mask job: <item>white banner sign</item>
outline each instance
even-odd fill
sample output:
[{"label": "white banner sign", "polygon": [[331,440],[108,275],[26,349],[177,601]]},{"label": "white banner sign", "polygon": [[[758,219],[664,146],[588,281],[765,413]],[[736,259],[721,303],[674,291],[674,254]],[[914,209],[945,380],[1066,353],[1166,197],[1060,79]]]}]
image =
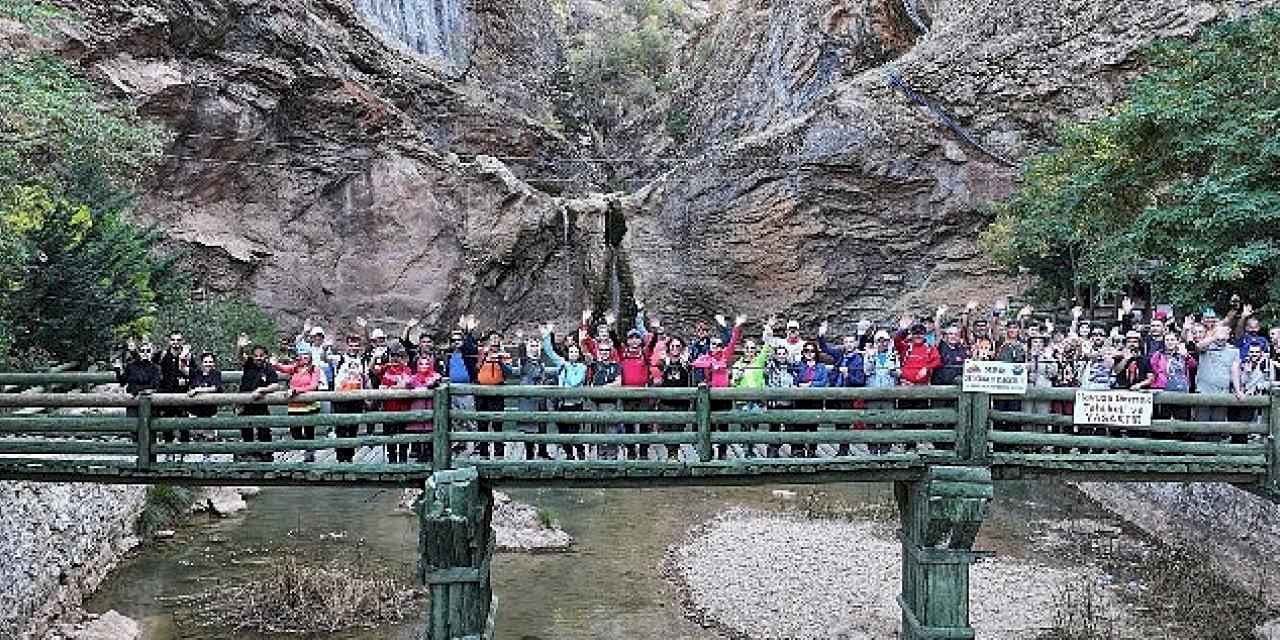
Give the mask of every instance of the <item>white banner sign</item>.
[{"label": "white banner sign", "polygon": [[1027,387],[1027,368],[1025,364],[990,361],[966,361],[963,366],[962,387],[964,392],[981,392],[1005,395],[1025,395]]},{"label": "white banner sign", "polygon": [[1074,408],[1074,424],[1080,425],[1139,426],[1150,426],[1152,418],[1154,403],[1152,394],[1148,393],[1125,391],[1087,391],[1081,390],[1076,393]]}]

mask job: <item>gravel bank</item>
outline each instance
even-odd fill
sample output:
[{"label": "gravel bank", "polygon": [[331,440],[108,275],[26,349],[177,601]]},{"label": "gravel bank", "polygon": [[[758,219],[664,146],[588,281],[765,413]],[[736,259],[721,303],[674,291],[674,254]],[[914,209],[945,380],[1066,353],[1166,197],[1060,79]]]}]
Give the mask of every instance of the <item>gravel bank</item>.
[{"label": "gravel bank", "polygon": [[[551,522],[546,527],[539,515],[538,509],[528,504],[514,501],[506,493],[494,491],[494,511],[491,524],[495,537],[495,549],[501,552],[551,552],[568,550],[573,544],[574,538],[562,529],[559,522]],[[416,489],[404,489],[399,506],[402,511],[410,511],[423,492]]]},{"label": "gravel bank", "polygon": [[[737,639],[772,640],[880,640],[896,637],[901,617],[895,600],[900,588],[900,547],[888,525],[862,521],[814,520],[792,515],[738,509],[726,513],[693,530],[683,543],[668,549],[667,574],[678,583],[690,616]],[[1071,571],[1000,557],[973,566],[971,619],[980,639],[1030,639],[1052,624],[1053,602],[1059,589],[1083,577],[1101,579],[1084,568]]]}]

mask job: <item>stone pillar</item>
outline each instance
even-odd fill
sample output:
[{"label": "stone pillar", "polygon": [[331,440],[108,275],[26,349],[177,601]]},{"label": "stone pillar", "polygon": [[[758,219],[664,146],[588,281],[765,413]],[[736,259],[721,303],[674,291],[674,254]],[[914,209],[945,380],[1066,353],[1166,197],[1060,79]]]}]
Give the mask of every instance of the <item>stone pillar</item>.
[{"label": "stone pillar", "polygon": [[426,490],[416,509],[420,522],[418,580],[430,589],[430,604],[426,615],[424,640],[493,639],[496,602],[492,595],[490,580],[490,565],[494,550],[494,539],[490,526],[493,507],[492,490],[482,486],[474,467],[436,472],[427,483]]},{"label": "stone pillar", "polygon": [[989,467],[931,467],[920,481],[894,483],[901,518],[902,564],[902,591],[898,601],[902,614],[901,640],[965,639],[975,638],[969,619],[969,568],[981,554],[972,550],[973,544],[994,492]]}]

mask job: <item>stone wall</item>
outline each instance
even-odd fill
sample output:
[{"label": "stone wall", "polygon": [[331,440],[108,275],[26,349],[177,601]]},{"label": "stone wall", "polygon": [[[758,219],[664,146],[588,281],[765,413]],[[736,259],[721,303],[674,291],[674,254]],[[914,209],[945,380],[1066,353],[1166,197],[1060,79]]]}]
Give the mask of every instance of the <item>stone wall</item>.
[{"label": "stone wall", "polygon": [[54,624],[78,613],[82,600],[94,591],[127,551],[137,545],[135,524],[145,502],[146,487],[85,484],[44,484],[25,482],[0,482],[0,578],[0,638],[23,640],[40,638]]}]

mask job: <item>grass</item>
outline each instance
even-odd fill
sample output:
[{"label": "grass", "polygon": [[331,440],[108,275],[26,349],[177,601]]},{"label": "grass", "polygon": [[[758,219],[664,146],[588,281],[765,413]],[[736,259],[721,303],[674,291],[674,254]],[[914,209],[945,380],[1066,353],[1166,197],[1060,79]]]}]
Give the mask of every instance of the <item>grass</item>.
[{"label": "grass", "polygon": [[1040,636],[1040,640],[1118,640],[1121,636],[1122,603],[1143,614],[1144,622],[1160,627],[1161,637],[1207,640],[1240,640],[1254,637],[1253,629],[1278,615],[1267,603],[1263,593],[1245,588],[1205,555],[1185,546],[1156,546],[1137,558],[1128,559],[1118,573],[1127,574],[1144,588],[1126,592],[1124,604],[1118,597],[1110,597],[1089,578],[1083,577],[1061,589],[1054,604],[1053,627]]},{"label": "grass", "polygon": [[344,560],[332,560],[322,564],[293,557],[286,557],[269,563],[263,572],[240,582],[184,599],[191,603],[194,619],[202,626],[231,626],[240,631],[297,634],[331,633],[345,629],[372,628],[399,622],[420,609],[414,602],[417,593],[406,581],[378,568]]},{"label": "grass", "polygon": [[537,520],[541,527],[545,529],[554,529],[558,518],[557,514],[553,511],[539,507],[536,514]]}]

